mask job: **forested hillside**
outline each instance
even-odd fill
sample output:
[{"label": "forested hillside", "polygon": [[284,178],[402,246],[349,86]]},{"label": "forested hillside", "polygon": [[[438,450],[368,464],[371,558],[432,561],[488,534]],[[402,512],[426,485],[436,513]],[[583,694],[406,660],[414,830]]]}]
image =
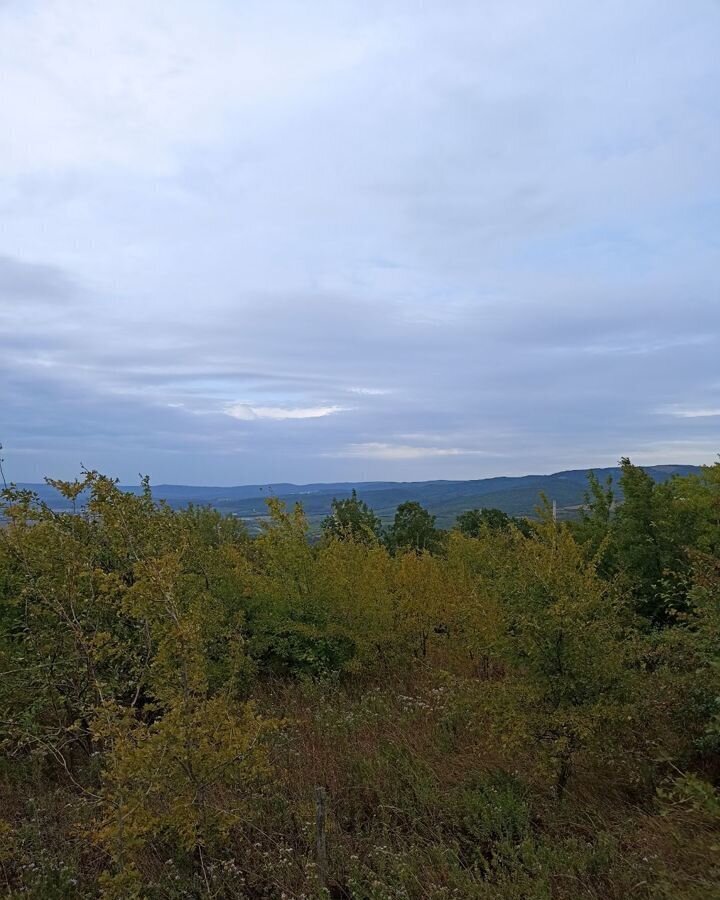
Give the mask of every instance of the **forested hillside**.
[{"label": "forested hillside", "polygon": [[660,482],[623,459],[619,485],[590,474],[577,520],[556,522],[542,500],[533,522],[473,503],[448,531],[418,502],[403,502],[386,523],[358,495],[337,496],[312,544],[303,508],[272,499],[260,535],[250,536],[240,520],[200,506],[178,509],[155,500],[149,485],[133,495],[93,471],[73,483],[49,482],[67,501],[67,511],[54,510],[29,489],[5,489],[0,544],[0,879],[4,896],[59,900],[81,897],[126,898],[468,898],[510,900],[719,897],[720,792],[720,464]]},{"label": "forested hillside", "polygon": [[[179,510],[191,504],[207,506],[242,518],[252,531],[256,531],[262,519],[267,517],[266,500],[275,497],[290,505],[300,500],[312,531],[318,531],[322,518],[329,514],[333,499],[346,499],[355,491],[384,522],[391,522],[398,504],[409,501],[419,502],[431,512],[442,527],[450,527],[459,513],[477,506],[497,508],[510,515],[533,516],[541,491],[557,502],[561,517],[573,517],[582,503],[587,484],[588,470],[569,470],[548,475],[508,476],[461,481],[442,480],[419,482],[346,482],[297,485],[289,483],[222,487],[162,484],[153,487],[153,495]],[[50,484],[25,484],[19,486],[33,491],[56,511],[72,509],[72,503]],[[676,475],[699,474],[699,467],[687,465],[658,465],[643,468],[655,481],[661,482]],[[595,471],[598,477],[619,479],[621,469],[613,467]],[[140,487],[122,486],[123,491],[142,493]]]}]

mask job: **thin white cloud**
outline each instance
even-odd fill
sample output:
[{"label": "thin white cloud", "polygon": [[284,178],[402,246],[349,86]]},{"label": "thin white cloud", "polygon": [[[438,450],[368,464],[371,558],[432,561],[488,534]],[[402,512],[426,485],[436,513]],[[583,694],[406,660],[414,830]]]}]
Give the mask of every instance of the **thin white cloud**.
[{"label": "thin white cloud", "polygon": [[361,458],[383,460],[407,460],[437,457],[449,457],[473,455],[488,455],[485,451],[474,449],[450,447],[436,447],[418,446],[377,442],[367,442],[365,443],[353,443],[334,455],[355,458]]},{"label": "thin white cloud", "polygon": [[720,407],[693,407],[672,406],[661,408],[658,412],[664,415],[669,415],[678,418],[684,418],[688,419],[720,417]]},{"label": "thin white cloud", "polygon": [[363,387],[352,387],[348,389],[350,393],[366,396],[383,396],[391,393],[391,389]]},{"label": "thin white cloud", "polygon": [[624,355],[645,355],[683,347],[701,346],[710,344],[716,339],[714,335],[704,334],[684,337],[621,343],[602,343],[587,345],[579,348],[582,353],[597,355],[613,354]]},{"label": "thin white cloud", "polygon": [[307,407],[277,407],[251,406],[247,404],[236,404],[225,409],[225,413],[233,418],[245,421],[250,421],[266,419],[271,420],[308,419],[326,417],[346,410],[347,408],[336,405]]}]

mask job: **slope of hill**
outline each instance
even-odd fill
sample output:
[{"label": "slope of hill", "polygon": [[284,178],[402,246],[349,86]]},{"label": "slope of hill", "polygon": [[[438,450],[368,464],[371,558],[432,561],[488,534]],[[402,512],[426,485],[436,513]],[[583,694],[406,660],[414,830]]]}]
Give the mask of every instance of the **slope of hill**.
[{"label": "slope of hill", "polygon": [[[243,518],[250,524],[257,523],[266,513],[265,500],[271,496],[279,497],[288,503],[301,502],[311,523],[316,526],[329,511],[333,498],[346,498],[354,488],[384,521],[391,519],[398,505],[407,500],[417,500],[436,515],[440,526],[449,527],[461,511],[476,507],[496,507],[512,515],[532,515],[542,493],[555,500],[562,515],[573,515],[573,509],[582,504],[589,469],[561,471],[548,475],[507,476],[461,481],[442,480],[419,482],[343,482],[297,485],[289,483],[266,485],[244,485],[229,487],[166,485],[153,486],[153,494],[176,508],[191,504],[208,505]],[[699,472],[699,467],[688,465],[659,465],[644,468],[657,481],[664,481],[673,476]],[[45,484],[23,484],[18,486],[35,490],[49,505],[58,510],[67,509],[68,505],[53,488]],[[616,467],[593,470],[601,480],[611,475],[616,482],[621,470]],[[125,490],[136,493],[140,488],[128,485]]]}]

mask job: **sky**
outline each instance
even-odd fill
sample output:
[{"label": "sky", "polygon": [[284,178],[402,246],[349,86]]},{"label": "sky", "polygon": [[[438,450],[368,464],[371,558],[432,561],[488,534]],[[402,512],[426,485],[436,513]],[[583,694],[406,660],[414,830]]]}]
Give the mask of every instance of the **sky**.
[{"label": "sky", "polygon": [[76,476],[84,465],[134,484],[144,472],[156,483],[235,484],[286,481],[465,479],[614,464],[622,454],[641,464],[714,462],[720,449],[720,8],[719,0],[605,0],[601,4],[558,0],[242,0],[123,0],[0,0],[0,440],[7,479],[26,481]]}]

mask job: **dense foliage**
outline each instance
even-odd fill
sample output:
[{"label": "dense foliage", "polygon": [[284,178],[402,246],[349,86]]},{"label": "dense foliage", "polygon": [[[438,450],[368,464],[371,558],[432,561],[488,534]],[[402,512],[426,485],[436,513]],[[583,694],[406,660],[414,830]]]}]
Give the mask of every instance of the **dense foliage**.
[{"label": "dense foliage", "polygon": [[[154,501],[148,484],[140,496],[123,493],[111,480],[91,471],[75,483],[53,482],[76,510],[56,513],[28,491],[5,490],[0,536],[0,880],[6,897],[50,898],[402,898],[719,898],[720,780],[720,464],[659,485],[625,459],[618,487],[590,479],[586,503],[576,522],[558,523],[544,506],[533,523],[485,510],[470,510],[446,533],[418,503],[404,503],[387,532],[358,497],[336,502],[318,543],[310,542],[304,512],[271,500],[263,534],[251,539],[239,521],[199,507],[176,511]],[[316,798],[327,796],[327,849],[318,846]]]}]

